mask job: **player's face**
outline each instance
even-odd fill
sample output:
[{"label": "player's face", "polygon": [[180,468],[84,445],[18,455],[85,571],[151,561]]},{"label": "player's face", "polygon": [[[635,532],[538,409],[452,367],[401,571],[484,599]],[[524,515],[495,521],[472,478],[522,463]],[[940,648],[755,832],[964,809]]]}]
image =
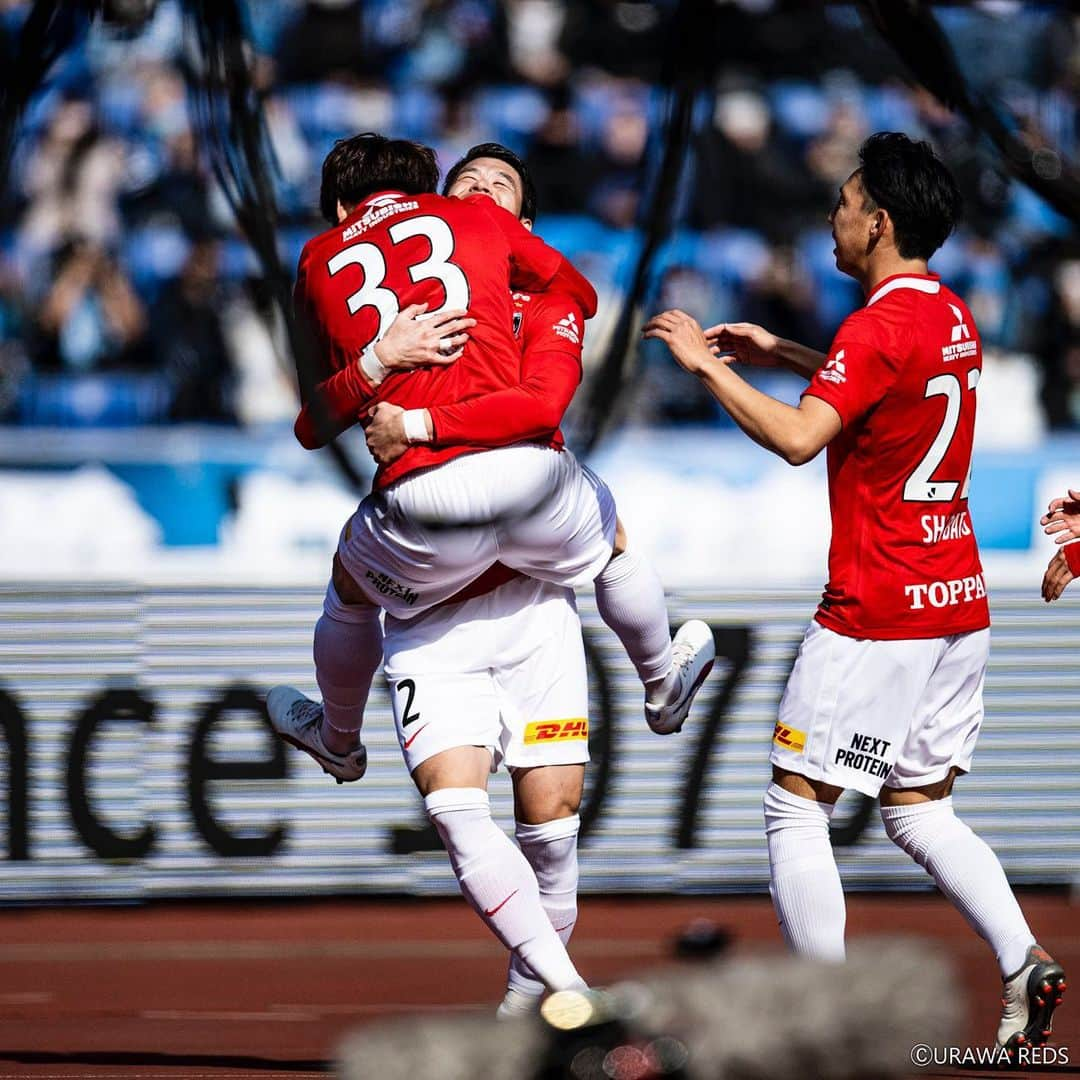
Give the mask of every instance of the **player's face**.
[{"label": "player's face", "polygon": [[474,194],[485,194],[516,217],[520,217],[523,199],[523,189],[521,179],[517,172],[504,161],[494,158],[479,157],[469,162],[461,171],[447,192],[449,197],[462,198]]},{"label": "player's face", "polygon": [[866,197],[859,174],[857,171],[851,175],[841,188],[837,201],[829,216],[834,242],[834,253],[837,269],[857,277],[868,250],[875,210],[869,209],[872,205]]}]

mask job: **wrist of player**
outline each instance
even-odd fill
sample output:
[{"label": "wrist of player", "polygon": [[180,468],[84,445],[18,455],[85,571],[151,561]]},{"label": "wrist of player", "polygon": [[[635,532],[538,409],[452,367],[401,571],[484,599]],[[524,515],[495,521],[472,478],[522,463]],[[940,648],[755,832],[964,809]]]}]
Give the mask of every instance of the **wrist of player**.
[{"label": "wrist of player", "polygon": [[359,362],[362,371],[372,387],[378,387],[390,372],[390,368],[383,363],[377,351],[378,342],[369,345],[362,351]]},{"label": "wrist of player", "polygon": [[428,409],[415,409],[402,412],[402,421],[405,438],[410,444],[427,443],[433,440],[433,428]]},{"label": "wrist of player", "polygon": [[1063,546],[1064,556],[1070,571],[1074,577],[1080,577],[1080,541],[1073,541]]}]

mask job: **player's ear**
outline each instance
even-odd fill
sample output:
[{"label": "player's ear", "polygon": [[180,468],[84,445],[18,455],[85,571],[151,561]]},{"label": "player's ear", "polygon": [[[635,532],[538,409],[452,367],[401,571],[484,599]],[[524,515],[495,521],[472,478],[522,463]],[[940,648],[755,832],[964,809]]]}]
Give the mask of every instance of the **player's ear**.
[{"label": "player's ear", "polygon": [[533,220],[526,218],[519,218],[520,223],[528,230],[531,232],[533,229]]},{"label": "player's ear", "polygon": [[338,224],[341,224],[348,216],[348,212],[339,199],[336,204],[336,211]]}]

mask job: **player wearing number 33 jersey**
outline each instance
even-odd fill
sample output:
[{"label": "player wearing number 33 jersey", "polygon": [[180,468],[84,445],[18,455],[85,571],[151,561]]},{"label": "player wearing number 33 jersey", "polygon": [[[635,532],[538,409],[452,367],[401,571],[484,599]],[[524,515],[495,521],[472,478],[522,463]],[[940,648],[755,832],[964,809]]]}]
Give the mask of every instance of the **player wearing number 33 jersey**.
[{"label": "player wearing number 33 jersey", "polygon": [[[364,199],[342,223],[309,241],[301,253],[295,290],[296,306],[318,334],[323,369],[317,382],[340,370],[353,385],[339,397],[370,402],[389,400],[406,409],[448,405],[518,384],[522,353],[512,333],[512,300],[506,285],[529,292],[550,289],[570,294],[588,319],[596,313],[596,295],[591,285],[560,254],[522,226],[513,215],[482,194],[459,200],[436,195],[381,192]],[[462,357],[452,365],[389,375],[375,388],[368,384],[357,357],[388,328],[401,308],[426,302],[431,315],[446,309],[468,309],[477,321]],[[380,489],[412,473],[470,452],[476,447],[416,445],[377,474],[374,487]]]},{"label": "player wearing number 33 jersey", "polygon": [[932,275],[899,274],[878,283],[864,307],[845,319],[824,362],[804,392],[830,404],[840,416],[843,430],[828,444],[827,455],[832,528],[828,584],[816,617],[821,625],[849,637],[880,639],[929,638],[981,629],[990,625],[986,589],[968,509],[968,491],[978,383],[982,364],[981,346],[975,324],[964,302]]}]

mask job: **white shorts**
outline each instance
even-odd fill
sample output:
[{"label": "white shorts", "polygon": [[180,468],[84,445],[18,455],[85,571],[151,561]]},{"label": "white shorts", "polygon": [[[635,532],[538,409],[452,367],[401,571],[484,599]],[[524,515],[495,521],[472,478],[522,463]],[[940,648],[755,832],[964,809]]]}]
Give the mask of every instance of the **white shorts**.
[{"label": "white shorts", "polygon": [[772,764],[815,780],[876,797],[883,784],[895,788],[921,787],[944,779],[952,768],[969,771],[983,714],[982,694],[989,648],[989,629],[931,639],[879,640],[854,639],[833,632],[814,621],[806,633],[779,708],[770,757]]},{"label": "white shorts", "polygon": [[390,692],[398,738],[410,775],[423,760],[458,746],[484,746],[492,752],[492,772],[502,763],[512,768],[588,762],[588,692],[584,648],[573,592],[532,578],[517,578],[482,596],[433,610],[407,621],[385,616],[384,670]]},{"label": "white shorts", "polygon": [[615,505],[609,489],[591,471],[579,464],[570,452],[534,446],[514,446],[464,456],[409,477],[364,499],[343,532],[337,550],[343,565],[370,600],[398,618],[409,619],[452,596],[497,561],[536,578],[573,589],[593,581],[610,559],[615,530]]}]

